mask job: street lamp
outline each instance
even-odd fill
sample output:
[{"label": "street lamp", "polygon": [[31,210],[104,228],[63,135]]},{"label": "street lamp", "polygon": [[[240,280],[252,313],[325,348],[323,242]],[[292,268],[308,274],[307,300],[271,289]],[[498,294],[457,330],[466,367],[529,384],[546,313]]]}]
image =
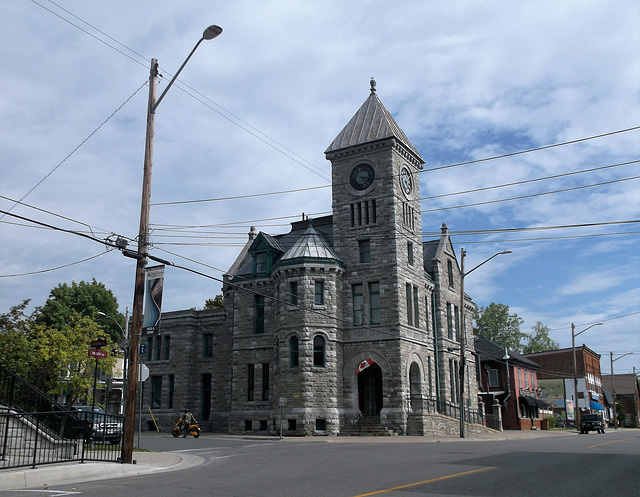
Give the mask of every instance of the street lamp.
[{"label": "street lamp", "polygon": [[138,250],[135,254],[136,266],[130,347],[127,384],[127,399],[125,405],[125,412],[122,455],[123,463],[132,463],[132,459],[136,411],[136,400],[138,392],[138,378],[139,358],[138,347],[142,329],[145,274],[145,267],[147,262],[149,230],[149,216],[150,206],[155,112],[160,102],[163,98],[202,41],[213,39],[223,32],[221,27],[213,25],[205,29],[202,36],[156,102],[156,96],[158,77],[158,59],[151,59],[145,149],[141,209],[138,242]]},{"label": "street lamp", "polygon": [[613,419],[614,429],[617,429],[617,417],[616,402],[615,383],[613,366],[613,362],[624,357],[628,355],[633,355],[633,353],[631,352],[626,353],[614,359],[613,356],[613,352],[610,351],[610,355],[611,377],[612,385],[613,407]]},{"label": "street lamp", "polygon": [[[574,410],[574,418],[576,425],[577,430],[580,431],[580,411],[578,403],[577,371],[576,357],[575,344],[575,337],[585,332],[595,326],[601,325],[604,323],[597,323],[593,324],[581,331],[575,334],[575,325],[571,322],[572,340],[573,368],[574,368],[574,403],[575,401]],[[584,359],[583,362],[584,365]]]},{"label": "street lamp", "polygon": [[469,274],[481,266],[498,256],[513,253],[509,250],[502,251],[495,254],[465,273],[464,268],[464,261],[466,254],[465,248],[461,248],[460,295],[460,325],[461,327],[459,336],[460,352],[460,361],[459,370],[460,384],[459,388],[460,392],[460,438],[465,438],[465,416],[464,395],[465,357],[466,336],[465,323],[464,300],[464,277]]},{"label": "street lamp", "polygon": [[[97,315],[103,316],[110,319],[114,321],[121,331],[124,339],[124,347],[120,347],[124,350],[123,373],[123,380],[122,396],[123,401],[124,399],[125,388],[124,387],[127,383],[127,369],[128,347],[128,309],[127,307],[125,317],[125,326],[124,330],[119,323],[114,317],[107,314],[101,311],[98,311]],[[120,414],[120,407],[118,410],[118,414]]]}]

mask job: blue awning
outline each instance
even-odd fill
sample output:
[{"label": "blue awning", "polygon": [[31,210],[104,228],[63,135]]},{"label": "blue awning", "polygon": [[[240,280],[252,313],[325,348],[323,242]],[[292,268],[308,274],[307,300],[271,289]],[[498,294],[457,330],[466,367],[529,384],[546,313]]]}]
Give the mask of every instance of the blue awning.
[{"label": "blue awning", "polygon": [[591,401],[590,404],[590,409],[595,410],[603,410],[603,406],[600,403]]}]

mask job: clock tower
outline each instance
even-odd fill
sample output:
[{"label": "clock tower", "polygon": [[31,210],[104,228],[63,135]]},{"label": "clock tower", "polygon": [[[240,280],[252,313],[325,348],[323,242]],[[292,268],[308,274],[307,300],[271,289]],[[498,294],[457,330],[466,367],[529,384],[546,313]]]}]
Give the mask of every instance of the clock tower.
[{"label": "clock tower", "polygon": [[[419,173],[425,162],[376,95],[376,82],[372,77],[370,95],[324,153],[332,166],[333,247],[345,266],[344,281],[341,298],[341,332],[339,336],[343,344],[346,388],[357,401],[359,410],[366,415],[380,416],[388,424],[401,424],[404,396],[409,393],[408,358],[413,354],[424,357],[433,352],[433,342],[425,339],[425,293],[420,204]],[[364,371],[351,375],[350,368],[370,359],[378,369],[375,374]]]}]

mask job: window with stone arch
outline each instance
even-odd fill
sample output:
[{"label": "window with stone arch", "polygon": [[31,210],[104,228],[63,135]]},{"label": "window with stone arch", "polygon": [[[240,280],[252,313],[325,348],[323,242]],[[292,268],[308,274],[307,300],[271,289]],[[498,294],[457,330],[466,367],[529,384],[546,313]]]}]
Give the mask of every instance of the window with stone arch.
[{"label": "window with stone arch", "polygon": [[318,335],[319,336],[314,337],[313,346],[314,346],[313,355],[313,363],[314,367],[325,367],[325,340],[323,337]]},{"label": "window with stone arch", "polygon": [[289,348],[290,368],[299,368],[299,340],[297,336],[292,336],[289,341]]}]

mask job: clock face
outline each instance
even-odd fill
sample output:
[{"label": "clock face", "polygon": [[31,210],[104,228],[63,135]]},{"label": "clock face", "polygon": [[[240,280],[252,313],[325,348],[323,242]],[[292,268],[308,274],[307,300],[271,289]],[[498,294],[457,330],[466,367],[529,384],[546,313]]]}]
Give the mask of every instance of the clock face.
[{"label": "clock face", "polygon": [[411,174],[407,168],[402,168],[400,175],[400,184],[404,193],[408,196],[412,191],[413,183]]},{"label": "clock face", "polygon": [[363,191],[371,186],[375,178],[375,172],[372,166],[368,164],[363,163],[356,166],[352,171],[350,175],[350,183],[353,188],[358,191]]}]

